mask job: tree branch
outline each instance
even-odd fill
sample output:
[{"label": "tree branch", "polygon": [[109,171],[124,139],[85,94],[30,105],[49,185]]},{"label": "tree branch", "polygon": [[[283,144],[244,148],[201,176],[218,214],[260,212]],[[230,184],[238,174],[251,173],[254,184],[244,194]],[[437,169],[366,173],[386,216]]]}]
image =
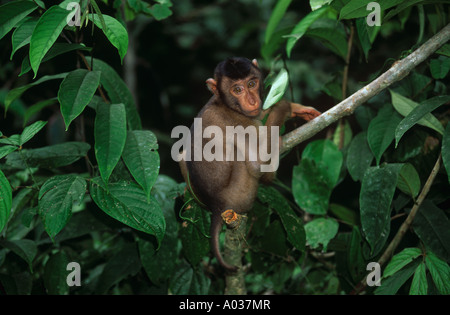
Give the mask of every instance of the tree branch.
[{"label": "tree branch", "polygon": [[395,63],[392,67],[369,84],[353,94],[318,117],[285,135],[282,138],[282,147],[280,153],[284,153],[297,145],[313,136],[341,118],[352,114],[357,107],[363,104],[371,98],[394,83],[404,78],[416,67],[450,39],[450,23],[416,50],[405,58]]}]

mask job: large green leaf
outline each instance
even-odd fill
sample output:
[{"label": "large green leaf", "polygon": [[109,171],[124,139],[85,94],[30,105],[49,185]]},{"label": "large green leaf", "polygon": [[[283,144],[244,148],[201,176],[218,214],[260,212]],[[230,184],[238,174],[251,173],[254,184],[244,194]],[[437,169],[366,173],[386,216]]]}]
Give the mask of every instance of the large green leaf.
[{"label": "large green leaf", "polygon": [[72,209],[75,203],[81,204],[86,192],[86,182],[84,178],[74,175],[59,175],[50,178],[43,184],[39,192],[39,214],[43,221],[45,229],[52,239],[64,228],[72,214]]},{"label": "large green leaf", "polygon": [[34,73],[34,77],[36,77],[38,70],[40,64],[45,55],[54,43],[67,23],[66,19],[70,12],[56,5],[49,8],[40,18],[33,32],[30,42],[30,49],[29,53],[30,63]]},{"label": "large green leaf", "polygon": [[[91,49],[90,47],[86,47],[84,44],[68,43],[61,43],[55,42],[42,59],[41,64],[58,56],[65,53],[76,50],[81,50],[90,51]],[[19,77],[31,70],[30,60],[27,55],[23,60],[21,67],[21,71]]]},{"label": "large green leaf", "polygon": [[306,33],[307,36],[315,38],[319,40],[319,41],[333,52],[339,56],[345,61],[348,49],[347,39],[344,32],[338,30],[340,29],[325,27],[317,28],[309,29]]},{"label": "large green leaf", "polygon": [[43,278],[44,282],[45,288],[48,294],[53,295],[68,295],[70,287],[68,286],[67,279],[69,272],[67,268],[70,261],[67,255],[64,251],[59,251],[53,255],[51,255],[45,265],[44,274]]},{"label": "large green leaf", "polygon": [[307,159],[314,160],[321,170],[322,176],[328,184],[330,188],[334,188],[338,181],[342,165],[343,160],[343,156],[341,151],[337,147],[334,143],[328,140],[318,140],[309,143],[303,151],[302,155],[302,159]]},{"label": "large green leaf", "polygon": [[265,33],[265,44],[268,44],[274,33],[279,23],[285,14],[286,11],[292,0],[282,0],[277,2],[274,9],[273,10],[267,25]]},{"label": "large green leaf", "polygon": [[111,103],[121,103],[125,105],[127,122],[128,124],[128,129],[137,130],[142,129],[141,122],[133,97],[127,86],[113,68],[106,63],[98,59],[92,60],[90,57],[86,57],[89,64],[93,61],[93,66],[92,70],[101,72],[101,77],[100,82],[105,90],[106,90],[110,99]]},{"label": "large green leaf", "polygon": [[323,246],[323,252],[327,251],[327,247],[330,240],[334,238],[338,231],[339,225],[337,221],[331,218],[317,218],[305,224],[306,239],[308,243],[313,249],[318,247],[321,243]]},{"label": "large green leaf", "polygon": [[96,91],[100,81],[100,72],[96,71],[89,71],[85,69],[78,69],[69,73],[61,83],[58,93],[58,98],[61,107],[61,111],[66,127],[66,131],[67,131],[71,122],[83,112],[84,108],[88,105]]},{"label": "large green leaf", "polygon": [[[402,115],[406,117],[416,108],[421,105],[408,98],[391,90],[390,91],[392,99],[392,103],[395,109]],[[425,112],[421,119],[416,122],[419,124],[428,127],[437,131],[442,135],[444,131],[444,129],[442,125],[430,112],[426,113],[426,109],[422,109],[417,111],[420,115],[424,110]],[[431,108],[440,102],[441,98],[437,99],[434,98],[427,101],[426,105],[427,109],[429,105]]]},{"label": "large green leaf", "polygon": [[439,291],[442,295],[450,295],[450,268],[447,262],[442,260],[432,253],[433,252],[428,251],[425,257],[425,262],[428,269],[432,277],[434,283]]},{"label": "large green leaf", "polygon": [[386,105],[381,109],[376,117],[370,122],[368,130],[367,139],[371,150],[375,157],[377,165],[379,166],[382,155],[392,142],[394,138],[395,129],[401,120],[401,116],[396,113],[390,105]]},{"label": "large green leaf", "polygon": [[36,242],[28,239],[23,239],[19,240],[3,240],[0,242],[0,246],[4,247],[10,250],[16,254],[23,259],[27,263],[29,267],[31,272],[33,272],[32,264],[35,257],[37,253],[37,247]]},{"label": "large green leaf", "polygon": [[347,169],[349,173],[354,181],[358,181],[362,180],[365,172],[370,166],[372,162],[374,157],[368,143],[367,138],[367,132],[361,132],[354,137],[351,142],[347,152],[346,161]]},{"label": "large green leaf", "polygon": [[307,159],[303,159],[298,166],[293,167],[292,189],[293,195],[296,202],[304,211],[313,214],[321,215],[326,214],[328,207],[329,199],[331,195],[331,189],[329,184],[323,177],[321,168],[312,160]]},{"label": "large green leaf", "polygon": [[399,174],[397,186],[402,192],[415,198],[418,194],[420,190],[421,184],[419,175],[413,165],[406,163],[402,168]]},{"label": "large green leaf", "polygon": [[139,185],[143,188],[146,193],[148,198],[150,198],[150,194],[153,184],[154,184],[159,173],[160,161],[159,155],[157,151],[158,147],[156,136],[150,130],[129,130],[127,133],[127,137],[122,156],[127,167]]},{"label": "large green leaf", "polygon": [[1,6],[0,7],[0,39],[2,38],[20,21],[37,8],[37,5],[32,1],[11,1]]},{"label": "large green leaf", "polygon": [[273,105],[279,101],[280,101],[284,94],[288,85],[288,74],[287,72],[284,68],[280,70],[280,71],[272,84],[271,88],[266,98],[263,107],[264,111],[265,110],[269,108]]},{"label": "large green leaf", "polygon": [[[367,10],[367,5],[373,0],[351,0],[341,9],[340,14],[340,19],[351,19],[363,17],[366,17],[372,12]],[[379,0],[375,2],[380,5],[380,11],[383,11],[403,2],[405,0]]]},{"label": "large green leaf", "polygon": [[425,295],[427,294],[428,286],[426,274],[426,267],[424,262],[421,262],[417,268],[414,274],[409,293],[411,295]]},{"label": "large green leaf", "polygon": [[[406,132],[417,123],[423,122],[422,119],[428,115],[434,110],[444,104],[450,102],[450,96],[446,95],[440,95],[427,100],[423,102],[418,106],[411,110],[407,116],[400,122],[395,131],[396,147],[404,134]],[[438,130],[436,129],[442,130],[436,124],[437,129],[433,128],[433,129]]]},{"label": "large green leaf", "polygon": [[295,44],[306,32],[311,25],[318,19],[328,11],[329,7],[328,6],[324,6],[319,9],[311,12],[306,15],[292,30],[290,35],[286,36],[288,39],[286,45],[286,51],[289,58],[293,48]]},{"label": "large green leaf", "polygon": [[5,99],[5,114],[12,102],[18,98],[25,92],[30,88],[44,82],[51,80],[58,79],[62,79],[66,77],[68,73],[60,73],[60,74],[44,76],[39,79],[36,81],[23,86],[21,86],[10,91],[7,95]]},{"label": "large green leaf", "polygon": [[396,273],[411,262],[422,254],[421,250],[417,248],[405,248],[400,252],[392,257],[391,261],[389,263],[386,267],[383,274],[383,278],[385,278],[391,276]]},{"label": "large green leaf", "polygon": [[12,199],[12,190],[9,182],[1,170],[0,171],[0,232],[2,231],[8,220],[11,211]]},{"label": "large green leaf", "polygon": [[87,143],[81,142],[67,142],[65,143],[34,149],[24,149],[19,152],[10,153],[7,157],[6,164],[10,167],[21,169],[23,169],[30,167],[55,168],[72,164],[73,163],[86,155],[91,146]]},{"label": "large green leaf", "polygon": [[100,209],[115,219],[135,229],[155,236],[159,245],[165,233],[165,220],[161,209],[158,203],[152,195],[149,201],[144,191],[136,184],[132,182],[121,181],[114,183],[109,183],[107,188],[101,178],[98,177],[91,180],[90,193],[94,201]]},{"label": "large green leaf", "polygon": [[113,46],[117,47],[122,63],[124,57],[127,52],[128,48],[128,33],[125,27],[118,21],[114,18],[110,16],[102,14],[106,28],[105,29],[98,14],[89,14],[88,18],[95,23],[95,25],[101,29],[104,33]]},{"label": "large green leaf", "polygon": [[414,231],[427,248],[446,261],[450,261],[450,223],[448,218],[444,211],[439,208],[426,198],[421,205],[413,223],[413,227]]},{"label": "large green leaf", "polygon": [[32,124],[24,128],[24,129],[20,136],[19,141],[19,146],[22,146],[38,133],[47,123],[47,121],[37,121]]},{"label": "large green leaf", "polygon": [[185,201],[191,199],[180,216],[184,221],[180,229],[179,234],[183,247],[182,246],[183,253],[189,263],[193,266],[197,266],[200,262],[210,251],[209,239],[207,237],[210,224],[210,215],[200,207],[196,201],[192,200],[190,192],[185,193]]},{"label": "large green leaf", "polygon": [[194,268],[187,264],[183,265],[176,271],[171,280],[170,283],[171,292],[176,295],[203,295],[208,294],[211,282],[211,279],[203,272],[201,272],[199,268]]},{"label": "large green leaf", "polygon": [[279,215],[284,228],[287,234],[287,237],[290,243],[297,249],[304,252],[306,239],[305,230],[301,218],[294,212],[285,198],[275,188],[266,186],[260,186],[258,192],[258,199],[263,203],[267,204],[271,208]]},{"label": "large green leaf", "polygon": [[110,176],[116,165],[120,159],[126,140],[127,135],[126,126],[126,116],[125,109],[123,104],[106,104],[102,103],[97,106],[97,110],[94,127],[95,149],[95,153],[101,177],[102,177],[106,184]]},{"label": "large green leaf", "polygon": [[360,194],[361,223],[362,229],[369,244],[373,250],[381,240],[386,240],[387,235],[384,235],[386,227],[390,225],[390,217],[391,209],[390,207],[397,183],[398,176],[403,164],[389,164],[382,167],[370,167],[366,172],[363,179]]},{"label": "large green leaf", "polygon": [[11,40],[12,48],[11,57],[10,55],[10,60],[12,60],[13,56],[17,50],[26,45],[30,43],[31,36],[38,21],[38,19],[37,18],[33,18],[27,17],[26,20],[17,27],[13,33]]}]

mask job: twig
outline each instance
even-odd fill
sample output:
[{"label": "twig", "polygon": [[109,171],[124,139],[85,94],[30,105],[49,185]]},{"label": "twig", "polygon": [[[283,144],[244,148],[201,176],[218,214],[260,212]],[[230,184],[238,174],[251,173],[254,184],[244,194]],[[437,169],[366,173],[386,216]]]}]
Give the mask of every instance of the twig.
[{"label": "twig", "polygon": [[290,132],[282,137],[282,146],[281,153],[288,151],[300,143],[310,138],[341,118],[352,114],[357,107],[363,104],[371,98],[394,83],[404,78],[417,66],[443,45],[450,39],[450,23],[416,50],[405,58],[395,63],[391,68],[369,84],[353,94],[318,117],[313,120]]}]

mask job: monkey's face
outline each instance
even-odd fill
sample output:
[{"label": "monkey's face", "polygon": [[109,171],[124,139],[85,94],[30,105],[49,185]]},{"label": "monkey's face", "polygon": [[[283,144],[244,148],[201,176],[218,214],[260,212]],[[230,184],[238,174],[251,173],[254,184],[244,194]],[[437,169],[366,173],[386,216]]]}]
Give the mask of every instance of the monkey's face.
[{"label": "monkey's face", "polygon": [[229,90],[230,95],[236,100],[236,105],[238,104],[240,111],[246,116],[251,117],[255,117],[259,115],[261,111],[261,107],[262,103],[260,95],[260,81],[258,77],[254,76],[250,76],[241,80],[235,80],[233,81]]}]

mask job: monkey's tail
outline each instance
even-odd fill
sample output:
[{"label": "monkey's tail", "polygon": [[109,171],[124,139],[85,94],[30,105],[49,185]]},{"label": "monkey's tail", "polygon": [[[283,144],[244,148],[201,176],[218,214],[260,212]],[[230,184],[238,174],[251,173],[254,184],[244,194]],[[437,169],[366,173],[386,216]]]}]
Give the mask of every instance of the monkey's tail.
[{"label": "monkey's tail", "polygon": [[224,261],[220,251],[219,238],[223,223],[223,221],[221,217],[220,212],[216,211],[218,212],[213,213],[211,219],[211,240],[210,240],[213,253],[216,258],[221,266],[227,270],[231,272],[235,272],[238,268],[238,267],[231,265]]}]

